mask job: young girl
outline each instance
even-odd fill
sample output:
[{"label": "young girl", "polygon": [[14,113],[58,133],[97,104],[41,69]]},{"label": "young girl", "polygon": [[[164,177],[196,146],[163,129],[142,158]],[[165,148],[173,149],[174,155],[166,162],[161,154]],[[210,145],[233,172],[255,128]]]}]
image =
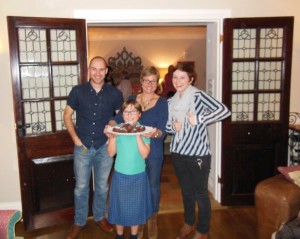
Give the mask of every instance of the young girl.
[{"label": "young girl", "polygon": [[[116,154],[116,158],[110,191],[108,218],[109,222],[116,225],[117,234],[116,239],[124,239],[124,226],[130,226],[131,230],[131,235],[130,239],[137,239],[138,225],[145,224],[147,220],[152,214],[151,193],[148,178],[145,169],[145,159],[148,155],[150,151],[150,139],[146,138],[141,135],[125,135],[110,136],[108,142],[108,154],[112,157]],[[122,115],[125,122],[131,124],[139,124],[138,121],[141,115],[142,109],[140,104],[131,98],[123,103],[121,110]]]}]

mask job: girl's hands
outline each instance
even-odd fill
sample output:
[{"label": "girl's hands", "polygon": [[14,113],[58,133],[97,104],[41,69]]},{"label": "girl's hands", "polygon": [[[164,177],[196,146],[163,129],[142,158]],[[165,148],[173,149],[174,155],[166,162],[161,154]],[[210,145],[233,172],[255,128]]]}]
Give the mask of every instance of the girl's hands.
[{"label": "girl's hands", "polygon": [[107,137],[109,139],[115,137],[115,134],[110,133],[113,127],[109,125],[106,125],[104,129],[104,133]]}]

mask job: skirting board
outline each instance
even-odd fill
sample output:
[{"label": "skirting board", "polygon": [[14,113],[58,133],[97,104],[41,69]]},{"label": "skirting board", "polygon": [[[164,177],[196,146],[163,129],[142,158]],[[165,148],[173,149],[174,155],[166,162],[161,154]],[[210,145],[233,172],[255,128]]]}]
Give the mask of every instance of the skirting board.
[{"label": "skirting board", "polygon": [[20,200],[19,202],[14,202],[0,203],[0,210],[17,210],[22,211],[22,208]]}]

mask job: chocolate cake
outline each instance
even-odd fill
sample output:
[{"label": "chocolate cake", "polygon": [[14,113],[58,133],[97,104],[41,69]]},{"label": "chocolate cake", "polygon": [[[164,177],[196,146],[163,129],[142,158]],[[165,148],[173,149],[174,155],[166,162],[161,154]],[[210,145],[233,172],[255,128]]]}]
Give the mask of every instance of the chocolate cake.
[{"label": "chocolate cake", "polygon": [[139,125],[134,124],[134,125],[128,123],[125,123],[118,125],[114,127],[113,128],[113,132],[124,133],[133,133],[142,132],[146,130],[145,126]]}]

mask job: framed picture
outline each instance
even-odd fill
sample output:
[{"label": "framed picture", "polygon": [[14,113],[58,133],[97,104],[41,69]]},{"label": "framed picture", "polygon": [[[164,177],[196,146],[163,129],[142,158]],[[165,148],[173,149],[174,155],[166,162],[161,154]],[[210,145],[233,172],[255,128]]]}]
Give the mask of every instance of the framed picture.
[{"label": "framed picture", "polygon": [[194,69],[195,67],[195,62],[193,61],[178,61],[177,64],[183,63],[190,64]]}]

